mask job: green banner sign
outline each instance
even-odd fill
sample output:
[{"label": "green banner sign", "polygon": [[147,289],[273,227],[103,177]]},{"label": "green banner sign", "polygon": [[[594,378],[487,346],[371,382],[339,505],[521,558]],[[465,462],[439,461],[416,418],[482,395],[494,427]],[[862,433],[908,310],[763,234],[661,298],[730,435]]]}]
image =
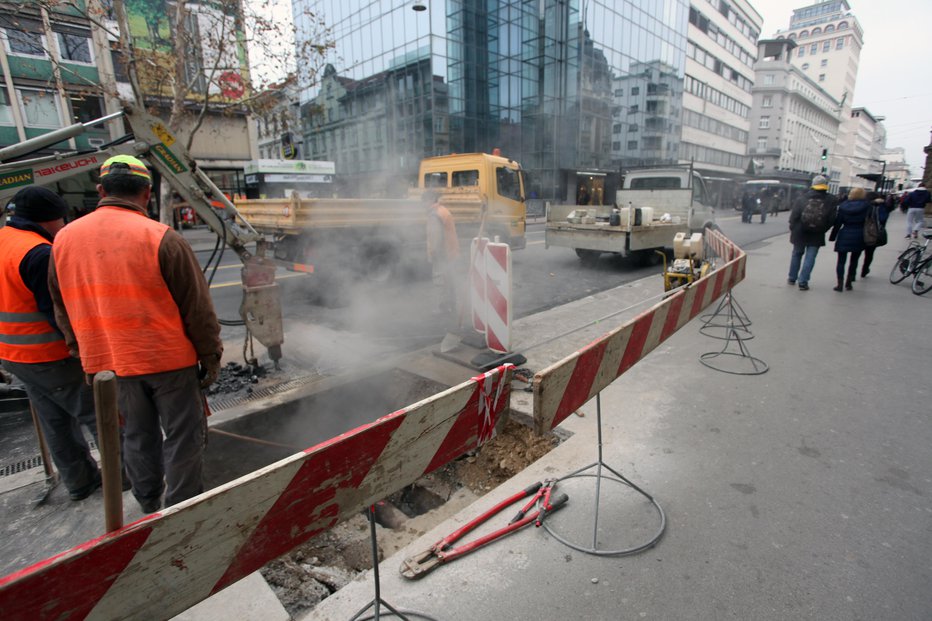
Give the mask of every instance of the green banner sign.
[{"label": "green banner sign", "polygon": [[176,157],[174,153],[163,144],[160,143],[152,147],[152,152],[165,164],[173,171],[177,174],[186,173],[187,169],[180,160]]},{"label": "green banner sign", "polygon": [[22,186],[31,185],[34,181],[32,169],[23,169],[3,174],[0,178],[0,190]]}]

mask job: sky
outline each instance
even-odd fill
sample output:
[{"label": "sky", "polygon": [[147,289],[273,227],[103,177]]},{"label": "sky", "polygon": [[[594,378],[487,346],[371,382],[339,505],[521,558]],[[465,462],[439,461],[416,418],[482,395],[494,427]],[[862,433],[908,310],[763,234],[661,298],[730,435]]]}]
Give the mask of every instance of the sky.
[{"label": "sky", "polygon": [[[913,178],[921,176],[925,158],[922,148],[929,144],[932,127],[932,65],[932,3],[928,0],[848,0],[853,14],[857,19],[864,33],[864,44],[860,56],[853,106],[866,108],[872,115],[885,117],[888,148],[904,147]],[[764,19],[761,38],[770,38],[779,29],[787,29],[793,9],[817,3],[801,0],[749,0]]]},{"label": "sky", "polygon": [[[864,31],[864,46],[861,52],[853,106],[867,108],[872,115],[885,117],[888,148],[904,147],[913,177],[920,177],[925,160],[923,147],[930,144],[930,131],[932,127],[932,59],[932,0],[848,0],[852,11]],[[770,38],[779,29],[787,29],[793,9],[814,4],[815,0],[749,0],[764,19],[761,38]],[[253,5],[262,5],[267,11],[269,6],[277,19],[291,21],[291,0],[253,0]]]}]

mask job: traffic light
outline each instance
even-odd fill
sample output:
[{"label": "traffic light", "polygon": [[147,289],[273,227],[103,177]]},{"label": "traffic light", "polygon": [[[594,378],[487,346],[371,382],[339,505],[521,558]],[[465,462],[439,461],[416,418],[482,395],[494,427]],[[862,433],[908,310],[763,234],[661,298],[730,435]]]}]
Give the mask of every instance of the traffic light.
[{"label": "traffic light", "polygon": [[828,155],[828,151],[827,148],[823,148],[822,150],[821,159],[823,160],[827,160]]}]

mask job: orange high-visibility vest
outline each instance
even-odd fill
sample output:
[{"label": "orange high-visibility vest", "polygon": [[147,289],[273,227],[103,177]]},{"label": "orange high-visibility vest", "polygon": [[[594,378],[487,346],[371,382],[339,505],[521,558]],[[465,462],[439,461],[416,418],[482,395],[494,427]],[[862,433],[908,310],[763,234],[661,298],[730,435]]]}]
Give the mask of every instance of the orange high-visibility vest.
[{"label": "orange high-visibility vest", "polygon": [[39,311],[33,292],[23,282],[19,269],[22,261],[28,252],[42,244],[49,244],[48,240],[35,232],[16,229],[10,225],[0,229],[0,359],[20,363],[38,363],[58,361],[69,357],[69,352],[61,334],[53,328],[44,314]]},{"label": "orange high-visibility vest", "polygon": [[442,225],[444,238],[444,247],[446,258],[451,259],[459,256],[459,244],[453,218],[448,209],[436,202],[431,208],[430,217],[437,217],[440,221]]},{"label": "orange high-visibility vest", "polygon": [[103,205],[92,213],[71,223],[57,234],[53,251],[53,258],[62,298],[77,340],[82,364],[86,374],[112,369],[117,375],[125,377],[175,370],[195,365],[197,359],[196,352],[185,332],[179,311],[161,274],[158,255],[159,247],[168,227],[130,209]]}]

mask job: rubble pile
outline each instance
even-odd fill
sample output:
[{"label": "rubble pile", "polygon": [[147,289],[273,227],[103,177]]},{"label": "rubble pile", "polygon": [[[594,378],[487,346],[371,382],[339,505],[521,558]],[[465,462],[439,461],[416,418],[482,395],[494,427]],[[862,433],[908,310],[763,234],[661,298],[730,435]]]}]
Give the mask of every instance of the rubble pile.
[{"label": "rubble pile", "polygon": [[263,365],[245,365],[235,362],[228,362],[220,371],[218,378],[206,391],[207,396],[224,395],[242,391],[248,394],[252,393],[254,385],[258,383],[260,379],[268,373]]}]

